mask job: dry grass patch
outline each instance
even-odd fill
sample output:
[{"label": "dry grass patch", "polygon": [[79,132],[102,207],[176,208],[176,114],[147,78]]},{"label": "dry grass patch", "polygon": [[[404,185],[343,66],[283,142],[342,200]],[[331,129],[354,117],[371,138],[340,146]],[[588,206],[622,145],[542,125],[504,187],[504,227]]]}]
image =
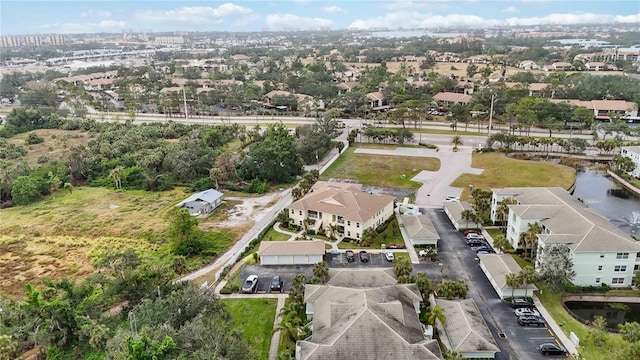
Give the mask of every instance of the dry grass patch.
[{"label": "dry grass patch", "polygon": [[479,175],[463,174],[450,185],[454,187],[464,188],[462,197],[469,200],[470,194],[469,185],[486,190],[493,188],[514,187],[561,187],[568,190],[574,183],[576,174],[574,169],[563,165],[534,161],[511,159],[503,153],[473,153],[472,167],[484,169],[483,173]]},{"label": "dry grass patch", "polygon": [[[12,143],[23,146],[27,150],[27,154],[22,158],[31,165],[37,164],[37,158],[43,155],[47,155],[51,161],[59,158],[73,146],[78,144],[87,145],[91,135],[85,131],[75,131],[52,129],[42,129],[16,135],[9,140]],[[42,143],[30,145],[26,145],[25,141],[28,137],[29,133],[34,133],[46,140]]]},{"label": "dry grass patch", "polygon": [[[354,179],[365,185],[407,189],[412,189],[419,188],[422,184],[409,180],[422,170],[437,171],[440,166],[440,160],[436,158],[413,157],[409,157],[354,153],[356,147],[351,147],[344,152],[325,173],[321,176],[321,180],[326,180],[331,178],[350,179]],[[392,149],[397,146],[387,146],[386,149]]]}]

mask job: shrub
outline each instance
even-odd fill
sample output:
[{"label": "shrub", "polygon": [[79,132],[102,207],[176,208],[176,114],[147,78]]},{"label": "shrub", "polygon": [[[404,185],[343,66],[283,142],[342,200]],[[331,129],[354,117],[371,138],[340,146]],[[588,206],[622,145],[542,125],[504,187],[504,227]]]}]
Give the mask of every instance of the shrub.
[{"label": "shrub", "polygon": [[198,180],[192,184],[190,190],[193,192],[198,192],[210,189],[215,187],[215,183],[214,182],[211,178],[207,177]]},{"label": "shrub", "polygon": [[190,238],[182,241],[176,246],[175,253],[178,255],[186,256],[187,257],[201,253],[204,247],[201,240],[197,238]]},{"label": "shrub", "polygon": [[46,155],[40,155],[37,159],[37,163],[39,164],[43,164],[48,162],[49,161],[49,157]]},{"label": "shrub", "polygon": [[254,178],[245,188],[246,193],[251,193],[264,194],[266,191],[267,186],[266,182],[260,180],[256,178]]},{"label": "shrub", "polygon": [[27,145],[38,144],[43,142],[46,140],[42,137],[41,137],[34,133],[29,133],[27,139],[25,140],[25,144]]}]

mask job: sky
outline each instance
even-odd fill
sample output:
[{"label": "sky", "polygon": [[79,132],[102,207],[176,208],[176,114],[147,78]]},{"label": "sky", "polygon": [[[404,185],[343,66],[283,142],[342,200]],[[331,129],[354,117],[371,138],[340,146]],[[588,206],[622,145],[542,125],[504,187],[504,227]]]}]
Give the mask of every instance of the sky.
[{"label": "sky", "polygon": [[344,29],[399,28],[438,28],[454,26],[483,27],[499,25],[581,24],[586,23],[635,23],[640,25],[640,0],[611,0],[607,1],[569,0],[387,0],[368,1],[350,0],[336,1],[304,0],[218,1],[135,0],[131,1],[79,0],[64,1],[52,0],[1,0],[0,5],[0,35],[7,35],[58,33],[62,34],[77,33],[115,32],[230,31],[234,32],[272,30]]}]

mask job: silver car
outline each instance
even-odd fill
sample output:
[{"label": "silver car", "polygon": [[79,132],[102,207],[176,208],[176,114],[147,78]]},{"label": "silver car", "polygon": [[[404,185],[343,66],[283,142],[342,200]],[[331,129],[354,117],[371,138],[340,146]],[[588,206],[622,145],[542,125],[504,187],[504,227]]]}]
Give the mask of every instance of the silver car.
[{"label": "silver car", "polygon": [[241,289],[242,293],[255,293],[257,289],[258,282],[258,278],[257,275],[249,275],[245,281]]}]

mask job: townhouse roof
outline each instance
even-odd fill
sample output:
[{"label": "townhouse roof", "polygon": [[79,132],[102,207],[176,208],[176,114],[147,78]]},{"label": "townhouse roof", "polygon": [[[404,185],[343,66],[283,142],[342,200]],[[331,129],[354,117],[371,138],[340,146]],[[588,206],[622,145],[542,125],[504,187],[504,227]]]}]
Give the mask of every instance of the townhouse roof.
[{"label": "townhouse roof", "polygon": [[443,207],[451,214],[452,219],[459,223],[459,222],[463,220],[461,215],[464,210],[474,210],[472,206],[469,202],[463,201],[458,201],[454,202],[446,202]]},{"label": "townhouse roof", "polygon": [[314,240],[312,241],[262,241],[258,250],[258,254],[261,256],[286,255],[325,255],[325,249],[324,242],[320,240]]},{"label": "townhouse roof", "polygon": [[385,97],[384,96],[381,92],[377,91],[379,92],[374,92],[368,93],[365,95],[367,99],[373,101],[377,101],[384,100]]},{"label": "townhouse roof", "polygon": [[577,106],[582,106],[587,108],[591,110],[598,110],[623,111],[634,110],[638,108],[638,104],[633,102],[629,102],[622,100],[597,100],[585,101],[574,99],[548,99],[554,103],[559,103],[566,102],[572,105]]},{"label": "townhouse roof", "polygon": [[470,102],[472,100],[472,96],[470,95],[457,93],[447,92],[441,92],[433,96],[434,101],[435,100],[449,102],[466,104]]},{"label": "townhouse roof", "polygon": [[[300,342],[300,356],[301,360],[323,359],[382,359],[386,360],[433,359],[443,359],[442,354],[438,346],[437,340],[426,340],[417,313],[417,307],[422,298],[415,284],[396,284],[382,287],[364,288],[355,288],[327,285],[317,285],[307,284],[305,288],[305,301],[309,309],[313,309],[313,328],[311,337]],[[359,271],[360,273],[372,275],[381,271]]]},{"label": "townhouse roof", "polygon": [[[480,261],[487,270],[496,283],[499,289],[509,288],[506,281],[506,276],[510,274],[517,274],[522,270],[511,254],[477,254]],[[537,289],[534,284],[529,284],[526,288],[535,290]]]},{"label": "townhouse roof", "polygon": [[440,330],[441,328],[445,336],[441,336],[441,339],[447,348],[454,350],[460,353],[499,352],[500,350],[492,334],[473,299],[453,300],[448,300],[436,298],[435,303],[443,309],[446,317],[444,324],[437,323]]},{"label": "townhouse roof", "polygon": [[507,206],[522,218],[538,220],[547,231],[537,236],[542,243],[564,243],[575,252],[631,251],[636,252],[640,251],[640,242],[633,239],[609,221],[559,187],[535,187],[531,188],[508,188],[491,190],[498,196],[515,198],[519,204]]},{"label": "townhouse roof", "polygon": [[385,270],[370,271],[370,269],[357,270],[353,269],[346,270],[330,269],[329,274],[329,279],[326,283],[326,285],[339,286],[350,288],[360,288],[381,287],[395,285],[397,282],[394,270],[390,268]]},{"label": "townhouse roof", "polygon": [[341,216],[346,220],[363,222],[370,219],[378,212],[393,202],[396,198],[390,195],[378,194],[372,194],[364,192],[351,184],[347,185],[328,182],[314,186],[314,191],[308,194],[291,204],[288,208],[302,211],[311,210]]},{"label": "townhouse roof", "polygon": [[340,83],[336,85],[337,87],[343,90],[349,90],[354,88],[358,86],[360,83],[356,81],[352,81],[350,82],[346,82]]},{"label": "townhouse roof", "polygon": [[410,239],[423,239],[436,240],[440,239],[440,238],[431,220],[428,215],[411,215],[399,214],[398,218],[400,226],[403,226],[406,232]]}]

